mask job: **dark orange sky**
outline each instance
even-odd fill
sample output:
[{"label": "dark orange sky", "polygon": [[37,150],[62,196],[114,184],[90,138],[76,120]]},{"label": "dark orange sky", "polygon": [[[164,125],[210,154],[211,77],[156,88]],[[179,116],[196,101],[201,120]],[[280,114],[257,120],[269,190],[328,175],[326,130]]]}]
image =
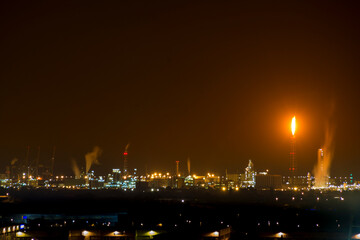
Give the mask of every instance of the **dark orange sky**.
[{"label": "dark orange sky", "polygon": [[[103,173],[112,168],[122,167],[121,153],[127,143],[131,143],[129,150],[129,165],[144,170],[147,164],[148,170],[159,169],[174,171],[176,160],[183,161],[190,155],[194,172],[201,173],[211,170],[217,173],[243,171],[249,159],[253,160],[257,170],[269,169],[275,173],[286,174],[289,164],[290,122],[294,113],[298,119],[297,152],[300,173],[305,174],[313,169],[316,159],[316,150],[323,144],[325,123],[330,119],[335,130],[335,153],[331,172],[333,176],[360,172],[359,136],[360,128],[359,72],[360,57],[359,4],[322,1],[262,1],[243,3],[236,1],[219,2],[211,1],[111,1],[107,2],[83,1],[77,3],[57,1],[19,2],[0,2],[0,55],[0,166],[3,170],[13,157],[24,159],[26,145],[32,146],[34,159],[37,146],[42,146],[41,161],[48,161],[53,144],[57,146],[56,167],[58,173],[71,173],[70,159],[74,158],[83,163],[85,154],[96,145],[102,148],[101,166],[95,166],[96,172]],[[333,104],[335,111],[330,114]]]}]

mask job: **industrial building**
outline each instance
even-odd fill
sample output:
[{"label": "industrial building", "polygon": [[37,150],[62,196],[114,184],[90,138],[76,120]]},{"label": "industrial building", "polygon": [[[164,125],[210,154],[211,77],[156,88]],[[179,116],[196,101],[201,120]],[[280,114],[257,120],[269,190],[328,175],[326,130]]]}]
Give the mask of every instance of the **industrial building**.
[{"label": "industrial building", "polygon": [[282,189],[282,177],[279,175],[272,175],[267,173],[269,172],[260,172],[260,173],[256,175],[256,183],[255,188],[259,190]]}]

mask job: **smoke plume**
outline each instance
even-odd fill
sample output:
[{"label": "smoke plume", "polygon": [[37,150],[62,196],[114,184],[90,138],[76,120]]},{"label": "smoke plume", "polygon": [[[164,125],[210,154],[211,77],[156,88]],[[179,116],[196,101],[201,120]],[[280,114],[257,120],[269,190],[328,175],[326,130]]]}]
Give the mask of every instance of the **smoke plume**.
[{"label": "smoke plume", "polygon": [[88,153],[85,155],[86,167],[86,173],[88,173],[90,169],[93,164],[99,164],[98,157],[101,155],[102,151],[98,146],[95,146],[93,149],[93,151]]},{"label": "smoke plume", "polygon": [[[334,125],[329,120],[325,126],[325,137],[324,144],[320,150],[319,148],[318,156],[318,160],[317,164],[314,169],[315,185],[315,187],[321,188],[326,187],[328,182],[328,178],[330,174],[330,167],[334,152],[334,134],[335,130]],[[333,115],[333,111],[334,107],[332,107],[331,116]],[[321,152],[322,149],[322,154]]]},{"label": "smoke plume", "polygon": [[72,159],[72,169],[74,173],[76,179],[79,179],[80,177],[80,170],[75,159]]},{"label": "smoke plume", "polygon": [[128,143],[125,148],[125,151],[123,152],[127,152],[130,145],[130,143]]},{"label": "smoke plume", "polygon": [[11,161],[11,165],[13,165],[19,160],[17,158],[13,158]]},{"label": "smoke plume", "polygon": [[188,157],[187,160],[188,176],[189,174],[190,176],[191,172],[190,169],[191,171],[190,166],[190,157]]}]

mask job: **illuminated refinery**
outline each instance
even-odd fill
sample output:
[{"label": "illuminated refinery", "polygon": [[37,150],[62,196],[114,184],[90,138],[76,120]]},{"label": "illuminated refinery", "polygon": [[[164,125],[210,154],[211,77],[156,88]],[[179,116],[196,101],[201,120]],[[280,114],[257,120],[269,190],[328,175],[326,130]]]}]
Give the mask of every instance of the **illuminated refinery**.
[{"label": "illuminated refinery", "polygon": [[359,95],[360,83],[360,1],[190,1],[0,1],[0,240],[276,240],[282,239],[335,240],[360,239],[360,140],[360,99]]},{"label": "illuminated refinery", "polygon": [[[332,154],[332,145],[329,132],[326,135],[325,149],[318,149],[317,154],[317,161],[313,176],[310,171],[304,176],[297,174],[297,165],[295,155],[295,143],[296,120],[295,115],[291,121],[290,154],[290,162],[289,175],[285,176],[270,173],[268,169],[264,170],[256,170],[253,160],[249,160],[247,165],[242,173],[227,172],[222,169],[195,175],[195,171],[190,169],[190,158],[188,157],[186,161],[186,171],[180,171],[181,165],[181,161],[175,161],[175,169],[169,169],[166,171],[156,171],[143,175],[139,174],[138,168],[129,169],[127,160],[132,158],[128,150],[130,144],[127,144],[123,153],[123,168],[112,169],[108,174],[99,177],[91,167],[95,164],[100,164],[99,159],[103,151],[96,145],[92,151],[85,154],[85,168],[80,169],[76,161],[72,159],[72,167],[74,174],[69,176],[61,175],[56,175],[52,168],[55,162],[54,152],[48,166],[39,163],[39,156],[36,161],[30,164],[29,157],[30,146],[26,148],[26,156],[24,162],[17,159],[13,159],[7,168],[5,173],[0,175],[0,186],[4,188],[20,188],[24,187],[45,188],[88,189],[120,189],[126,191],[132,191],[136,190],[147,191],[158,191],[162,189],[184,189],[198,188],[219,190],[223,191],[245,189],[252,188],[260,190],[308,190],[315,189],[340,190],[355,190],[360,189],[360,182],[351,174],[347,176],[335,177],[330,177],[329,171]],[[214,172],[222,172],[223,170],[224,174],[217,174]]]}]

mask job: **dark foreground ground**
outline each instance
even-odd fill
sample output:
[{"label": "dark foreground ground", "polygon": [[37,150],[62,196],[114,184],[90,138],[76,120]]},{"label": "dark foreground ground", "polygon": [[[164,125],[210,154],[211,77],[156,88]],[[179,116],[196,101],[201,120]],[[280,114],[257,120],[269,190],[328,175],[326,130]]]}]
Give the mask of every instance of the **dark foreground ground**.
[{"label": "dark foreground ground", "polygon": [[[2,190],[2,195],[8,193],[10,197],[0,204],[1,222],[2,227],[23,223],[28,228],[28,232],[34,231],[63,232],[61,236],[49,238],[44,237],[39,239],[68,239],[69,230],[96,230],[117,229],[133,233],[128,239],[140,239],[139,231],[153,231],[160,234],[148,237],[155,239],[216,239],[216,235],[205,237],[207,233],[215,232],[219,229],[231,229],[230,239],[275,239],[279,238],[298,239],[347,239],[356,238],[360,230],[360,192],[325,192],[315,191],[305,192],[244,190],[236,192],[227,192],[207,190],[169,190],[150,192],[125,192],[117,190],[43,190],[36,189],[10,190]],[[88,239],[101,239],[93,237]]]}]

